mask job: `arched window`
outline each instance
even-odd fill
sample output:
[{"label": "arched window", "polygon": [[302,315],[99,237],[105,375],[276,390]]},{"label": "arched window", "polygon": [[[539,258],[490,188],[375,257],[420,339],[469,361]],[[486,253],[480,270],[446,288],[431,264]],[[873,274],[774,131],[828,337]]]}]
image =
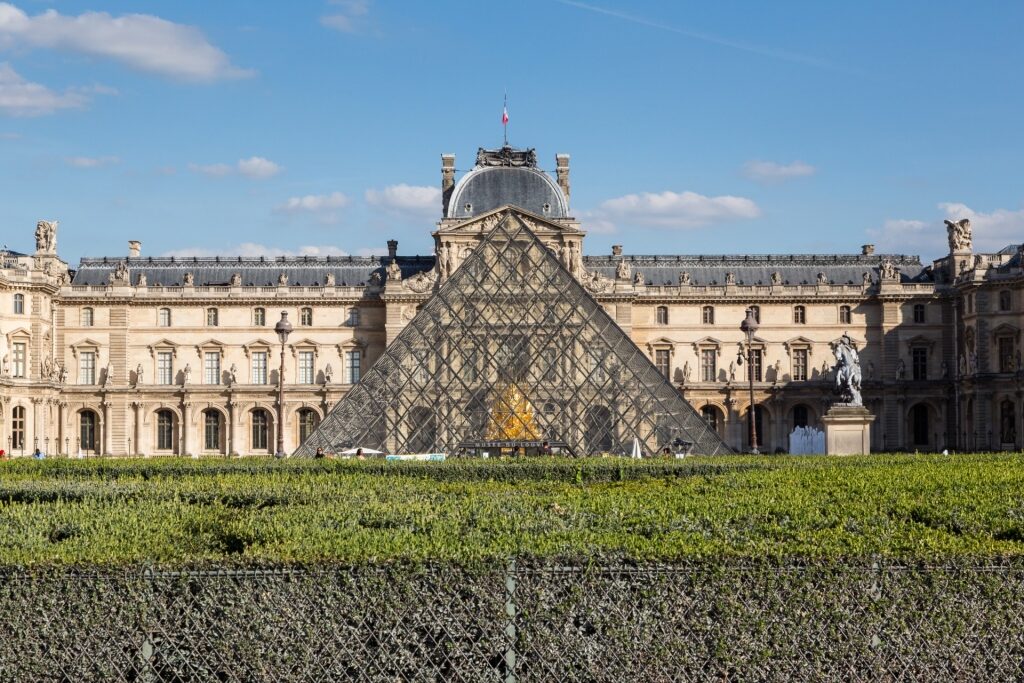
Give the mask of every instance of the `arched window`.
[{"label": "arched window", "polygon": [[793,423],[792,425],[794,429],[798,427],[807,427],[809,422],[809,412],[807,406],[801,404],[794,407],[793,410]]},{"label": "arched window", "polygon": [[760,314],[760,307],[757,305],[753,305],[749,307],[749,308],[756,322],[760,324],[761,323]]},{"label": "arched window", "polygon": [[251,439],[251,450],[255,451],[262,450],[268,450],[269,446],[269,416],[266,410],[262,409],[257,409],[251,412],[251,426],[252,430]]},{"label": "arched window", "polygon": [[313,326],[313,312],[311,307],[305,307],[300,309],[300,326]]},{"label": "arched window", "polygon": [[798,305],[793,308],[793,320],[795,324],[806,324],[806,311],[805,306]]},{"label": "arched window", "polygon": [[304,408],[298,411],[299,444],[304,443],[316,428],[318,421],[318,416],[315,410]]},{"label": "arched window", "polygon": [[24,295],[20,293],[16,293],[14,296],[14,314],[24,314],[25,302]]},{"label": "arched window", "polygon": [[86,307],[81,310],[80,321],[82,327],[92,327],[94,324],[94,310],[90,307]]},{"label": "arched window", "polygon": [[204,420],[204,449],[210,451],[218,451],[221,447],[221,423],[222,421],[220,412],[212,409],[208,409],[203,412]]},{"label": "arched window", "polygon": [[253,322],[254,326],[262,327],[266,325],[266,312],[265,308],[258,307],[253,310]]},{"label": "arched window", "polygon": [[170,308],[160,308],[158,312],[158,327],[171,327],[171,312]]},{"label": "arched window", "polygon": [[1008,290],[1003,290],[999,292],[999,311],[1010,311],[1012,307],[1012,301],[1011,292]]},{"label": "arched window", "polygon": [[12,415],[11,450],[23,450],[25,445],[25,419],[26,412],[24,406],[15,406],[12,411]]},{"label": "arched window", "polygon": [[98,419],[96,413],[92,411],[87,410],[80,413],[80,422],[79,443],[81,451],[97,451],[97,427]]},{"label": "arched window", "polygon": [[713,325],[715,320],[714,307],[712,306],[704,306],[702,309],[702,323],[708,325]]},{"label": "arched window", "polygon": [[851,324],[852,320],[852,307],[848,305],[844,305],[839,307],[839,322],[842,324]]},{"label": "arched window", "polygon": [[174,415],[172,411],[167,409],[157,410],[156,419],[156,446],[157,450],[174,450]]},{"label": "arched window", "polygon": [[668,325],[669,321],[668,308],[665,306],[658,306],[656,310],[656,320],[657,324],[662,325]]}]

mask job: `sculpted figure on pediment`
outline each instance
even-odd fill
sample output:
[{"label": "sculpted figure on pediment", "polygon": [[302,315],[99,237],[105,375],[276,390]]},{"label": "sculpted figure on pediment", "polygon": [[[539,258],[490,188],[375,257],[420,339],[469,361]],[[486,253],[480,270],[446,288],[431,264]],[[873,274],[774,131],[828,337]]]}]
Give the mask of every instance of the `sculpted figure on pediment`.
[{"label": "sculpted figure on pediment", "polygon": [[972,248],[972,231],[969,219],[962,219],[957,221],[943,220],[947,227],[947,234],[950,251],[970,251]]},{"label": "sculpted figure on pediment", "polygon": [[42,220],[37,223],[35,234],[37,252],[55,253],[56,249],[56,232],[60,221],[48,221]]},{"label": "sculpted figure on pediment", "polygon": [[899,278],[899,270],[891,259],[885,259],[879,267],[880,277],[885,280],[893,280]]},{"label": "sculpted figure on pediment", "polygon": [[638,270],[634,275],[634,285],[644,285],[645,281],[643,277],[642,272]]},{"label": "sculpted figure on pediment", "polygon": [[736,285],[736,278],[734,272],[727,272],[725,276],[725,285]]},{"label": "sculpted figure on pediment", "polygon": [[387,274],[388,280],[397,282],[402,279],[401,267],[397,265],[396,259],[393,258],[387,266]]},{"label": "sculpted figure on pediment", "polygon": [[680,273],[679,280],[681,285],[690,285],[692,282],[691,278],[691,274],[687,271],[683,271]]},{"label": "sculpted figure on pediment", "polygon": [[817,285],[825,285],[829,283],[827,275],[820,271],[817,275]]},{"label": "sculpted figure on pediment", "polygon": [[289,276],[284,272],[280,272],[277,282],[278,286],[284,286],[288,285],[289,280]]},{"label": "sculpted figure on pediment", "polygon": [[601,276],[596,270],[590,278],[583,280],[584,287],[589,291],[594,293],[598,293],[606,291],[610,285],[610,280]]},{"label": "sculpted figure on pediment", "polygon": [[434,284],[436,276],[436,271],[421,272],[406,280],[406,286],[411,290],[418,293],[424,292],[430,289]]},{"label": "sculpted figure on pediment", "polygon": [[616,267],[616,277],[621,280],[629,280],[631,275],[631,266],[624,260],[620,260]]},{"label": "sculpted figure on pediment", "polygon": [[148,283],[147,277],[145,273],[140,273],[137,279],[137,287],[146,287]]}]

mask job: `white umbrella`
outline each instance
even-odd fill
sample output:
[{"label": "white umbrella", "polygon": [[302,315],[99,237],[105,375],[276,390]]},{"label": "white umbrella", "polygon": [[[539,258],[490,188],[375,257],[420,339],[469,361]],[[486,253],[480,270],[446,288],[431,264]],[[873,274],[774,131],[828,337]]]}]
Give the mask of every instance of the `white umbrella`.
[{"label": "white umbrella", "polygon": [[638,439],[634,437],[633,441],[631,457],[637,459],[642,459],[642,452],[640,443]]},{"label": "white umbrella", "polygon": [[352,448],[341,452],[342,455],[355,455],[360,449],[364,455],[382,454],[382,451],[372,449],[368,448]]}]

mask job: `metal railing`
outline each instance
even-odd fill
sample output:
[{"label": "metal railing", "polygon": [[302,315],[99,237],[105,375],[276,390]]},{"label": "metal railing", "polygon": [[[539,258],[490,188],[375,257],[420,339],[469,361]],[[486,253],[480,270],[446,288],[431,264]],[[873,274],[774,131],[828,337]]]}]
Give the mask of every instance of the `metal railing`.
[{"label": "metal railing", "polygon": [[62,570],[14,571],[0,574],[0,681],[491,681],[510,683],[530,681],[835,680],[849,681],[1022,680],[1024,665],[1024,566],[942,566],[938,567],[734,564],[675,566],[524,567],[513,564],[471,570],[440,566],[371,566],[315,570],[109,571]]}]

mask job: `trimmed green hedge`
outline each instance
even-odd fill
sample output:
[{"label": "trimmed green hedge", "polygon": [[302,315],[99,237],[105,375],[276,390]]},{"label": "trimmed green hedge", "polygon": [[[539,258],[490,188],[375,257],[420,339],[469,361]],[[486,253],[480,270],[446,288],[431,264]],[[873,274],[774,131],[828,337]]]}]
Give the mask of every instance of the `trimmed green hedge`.
[{"label": "trimmed green hedge", "polygon": [[879,557],[908,561],[1017,557],[1024,552],[1024,458],[1016,453],[946,456],[881,455],[858,457],[730,457],[635,461],[620,459],[455,460],[443,463],[387,463],[380,461],[319,461],[143,459],[12,461],[0,463],[0,565],[130,564],[151,562],[170,567],[431,561],[473,565],[515,556],[574,561],[600,558],[668,562],[723,558],[850,560]]}]

